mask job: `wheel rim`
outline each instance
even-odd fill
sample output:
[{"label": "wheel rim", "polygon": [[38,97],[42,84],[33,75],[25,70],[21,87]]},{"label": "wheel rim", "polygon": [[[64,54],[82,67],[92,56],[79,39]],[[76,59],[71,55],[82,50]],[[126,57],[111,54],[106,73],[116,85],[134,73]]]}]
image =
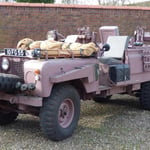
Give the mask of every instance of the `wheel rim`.
[{"label": "wheel rim", "polygon": [[59,108],[58,120],[61,127],[63,128],[67,128],[71,123],[73,119],[74,115],[74,105],[71,99],[65,99],[61,104]]}]

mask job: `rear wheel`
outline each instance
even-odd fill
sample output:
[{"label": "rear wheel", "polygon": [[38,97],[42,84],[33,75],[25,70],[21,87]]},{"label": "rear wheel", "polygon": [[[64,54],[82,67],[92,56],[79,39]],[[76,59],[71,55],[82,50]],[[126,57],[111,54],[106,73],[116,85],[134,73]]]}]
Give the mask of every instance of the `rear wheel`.
[{"label": "rear wheel", "polygon": [[8,113],[0,112],[0,125],[6,125],[11,123],[17,118],[18,114],[17,112],[10,112]]},{"label": "rear wheel", "polygon": [[49,139],[54,140],[58,140],[56,141],[62,140],[70,136],[71,136],[77,125],[79,119],[80,111],[80,100],[79,95],[75,88],[73,86],[69,85],[58,85],[53,88],[51,96],[43,100],[43,105],[40,112],[40,125],[42,130],[44,134],[48,136]]},{"label": "rear wheel", "polygon": [[149,110],[150,110],[150,82],[144,82],[146,83],[142,83],[141,86],[140,101],[141,104],[144,109]]}]

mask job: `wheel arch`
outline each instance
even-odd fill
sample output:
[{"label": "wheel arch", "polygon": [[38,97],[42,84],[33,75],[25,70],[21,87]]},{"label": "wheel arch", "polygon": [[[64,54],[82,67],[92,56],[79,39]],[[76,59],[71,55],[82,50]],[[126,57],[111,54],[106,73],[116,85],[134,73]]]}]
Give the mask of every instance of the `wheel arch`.
[{"label": "wheel arch", "polygon": [[83,83],[80,79],[76,79],[76,80],[67,81],[59,83],[57,83],[53,84],[51,91],[52,91],[54,87],[58,85],[62,85],[67,84],[65,85],[69,84],[67,85],[72,85],[77,91],[80,97],[80,99],[81,99],[85,100],[86,98],[87,93],[85,87]]},{"label": "wheel arch", "polygon": [[80,79],[75,79],[77,80],[72,80],[70,83],[71,85],[75,87],[78,92],[80,96],[81,97],[79,98],[84,100],[87,94],[85,87],[83,83]]}]

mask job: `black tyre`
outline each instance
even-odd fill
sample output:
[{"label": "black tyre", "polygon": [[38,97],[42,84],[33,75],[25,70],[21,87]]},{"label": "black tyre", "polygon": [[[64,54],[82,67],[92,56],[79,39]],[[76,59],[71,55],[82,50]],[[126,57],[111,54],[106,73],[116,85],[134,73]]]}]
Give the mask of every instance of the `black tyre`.
[{"label": "black tyre", "polygon": [[102,103],[110,101],[111,96],[106,96],[108,97],[94,97],[93,100],[98,103]]},{"label": "black tyre", "polygon": [[12,112],[6,113],[0,112],[0,125],[6,125],[11,123],[17,118],[18,114],[17,112]]},{"label": "black tyre", "polygon": [[44,97],[43,104],[43,105],[40,111],[40,123],[41,129],[45,135],[47,135],[49,139],[57,141],[62,140],[70,136],[71,136],[77,125],[79,119],[80,113],[80,98],[78,93],[74,87],[70,85],[58,85],[54,87],[50,96],[51,97],[45,98]]},{"label": "black tyre", "polygon": [[0,91],[3,91],[7,93],[14,93],[16,89],[16,83],[19,82],[23,83],[23,80],[19,77],[15,75],[9,74],[0,73]]},{"label": "black tyre", "polygon": [[144,109],[149,110],[150,110],[150,82],[144,82],[146,83],[142,83],[141,86],[140,102],[140,103]]}]

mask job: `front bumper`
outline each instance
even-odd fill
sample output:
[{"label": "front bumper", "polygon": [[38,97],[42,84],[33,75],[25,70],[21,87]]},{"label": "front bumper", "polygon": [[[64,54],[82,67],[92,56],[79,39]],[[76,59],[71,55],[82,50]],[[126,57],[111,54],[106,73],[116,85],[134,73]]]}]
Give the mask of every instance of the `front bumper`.
[{"label": "front bumper", "polygon": [[2,92],[11,93],[15,93],[20,91],[21,92],[26,91],[30,91],[35,89],[35,85],[36,84],[32,83],[25,84],[23,79],[16,75],[10,74],[8,74],[0,73],[0,91]]}]

